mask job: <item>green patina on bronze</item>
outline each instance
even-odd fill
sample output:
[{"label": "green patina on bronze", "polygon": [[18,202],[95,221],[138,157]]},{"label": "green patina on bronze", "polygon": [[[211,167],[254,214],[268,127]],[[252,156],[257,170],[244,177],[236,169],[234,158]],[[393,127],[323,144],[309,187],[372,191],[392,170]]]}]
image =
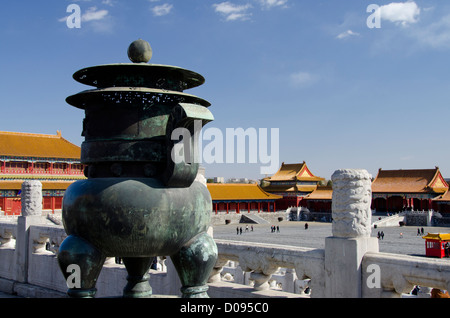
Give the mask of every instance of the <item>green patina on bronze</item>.
[{"label": "green patina on bronze", "polygon": [[[68,294],[73,297],[94,297],[95,285],[106,257],[122,257],[128,273],[128,283],[124,290],[123,297],[150,297],[152,290],[148,282],[148,270],[154,256],[170,256],[173,260],[183,285],[182,291],[183,297],[207,297],[207,280],[217,258],[217,249],[213,239],[205,233],[209,227],[212,208],[211,197],[206,187],[195,180],[198,170],[196,140],[199,128],[214,119],[209,109],[210,103],[196,96],[184,93],[183,90],[204,84],[204,78],[195,72],[172,66],[147,64],[152,54],[150,45],[141,39],[131,44],[128,51],[129,59],[136,63],[109,64],[82,69],[74,74],[74,79],[84,84],[95,86],[93,90],[87,90],[67,98],[68,104],[85,110],[82,135],[86,138],[81,147],[81,162],[87,165],[85,172],[87,179],[75,182],[67,189],[63,201],[63,221],[68,237],[61,245],[58,255],[59,264],[66,279],[70,274],[66,270],[70,264],[78,264],[81,269],[81,288],[70,288]],[[187,146],[186,151],[190,160],[173,162],[171,154],[173,147],[181,142]],[[172,134],[179,127],[190,133],[187,137],[173,140]]]}]

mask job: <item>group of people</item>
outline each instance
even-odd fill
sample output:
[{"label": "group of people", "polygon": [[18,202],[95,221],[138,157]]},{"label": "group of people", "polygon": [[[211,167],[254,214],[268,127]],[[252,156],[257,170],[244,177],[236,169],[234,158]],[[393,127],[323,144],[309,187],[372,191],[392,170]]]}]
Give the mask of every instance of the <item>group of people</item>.
[{"label": "group of people", "polygon": [[[254,229],[252,224],[250,227],[247,225],[245,226],[245,230],[241,227],[238,226],[236,229],[236,234],[238,235],[242,235],[243,232],[253,231]],[[272,225],[271,228],[271,233],[280,232],[280,227],[278,226]],[[304,227],[306,231],[307,230],[309,226],[308,223],[305,223]],[[380,232],[378,232],[379,237],[380,239]],[[382,235],[384,236],[384,232]]]},{"label": "group of people", "polygon": [[417,236],[422,235],[424,235],[424,228],[423,227],[419,229],[418,227],[417,231]]},{"label": "group of people", "polygon": [[[236,234],[238,235],[242,235],[243,232],[246,231],[244,232],[254,231],[253,225],[250,226],[250,228],[247,224],[245,227],[245,230],[241,227],[238,226],[236,229]],[[271,231],[272,233],[276,232],[280,232],[280,227],[278,226],[272,225],[271,227]]]},{"label": "group of people", "polygon": [[[243,231],[243,228],[242,227],[238,227],[236,228],[237,234],[238,235],[242,235]],[[250,226],[246,225],[245,230],[245,232],[248,232],[249,231],[249,227]],[[253,225],[251,225],[251,231],[255,230],[253,229]]]},{"label": "group of people", "polygon": [[383,240],[384,238],[384,232],[382,231],[378,231],[377,236],[377,238]]}]

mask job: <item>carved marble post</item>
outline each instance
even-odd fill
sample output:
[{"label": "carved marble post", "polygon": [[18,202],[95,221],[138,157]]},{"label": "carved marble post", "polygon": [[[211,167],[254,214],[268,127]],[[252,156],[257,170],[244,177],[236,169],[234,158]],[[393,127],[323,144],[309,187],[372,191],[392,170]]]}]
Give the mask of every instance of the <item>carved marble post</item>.
[{"label": "carved marble post", "polygon": [[22,216],[42,216],[42,185],[40,181],[32,180],[27,180],[22,183],[21,190],[21,194]]},{"label": "carved marble post", "polygon": [[371,176],[366,170],[342,169],[335,172],[332,176],[333,187],[332,208],[332,216],[333,220],[332,229],[333,236],[326,238],[325,253],[325,269],[326,297],[353,298],[358,298],[362,296],[362,285],[361,264],[365,252],[378,252],[378,239],[371,236]]},{"label": "carved marble post", "polygon": [[42,213],[42,185],[40,181],[32,180],[27,180],[22,183],[21,192],[21,201],[22,205],[21,216],[18,217],[17,230],[16,253],[16,280],[20,282],[27,282],[28,278],[28,257],[30,252],[29,249],[29,228],[30,226],[39,224],[43,222]]},{"label": "carved marble post", "polygon": [[333,219],[332,232],[334,237],[348,238],[355,237],[370,237],[371,231],[371,176],[366,170],[355,170],[346,169],[342,170],[337,170],[332,176],[333,187],[332,208],[332,215]]}]

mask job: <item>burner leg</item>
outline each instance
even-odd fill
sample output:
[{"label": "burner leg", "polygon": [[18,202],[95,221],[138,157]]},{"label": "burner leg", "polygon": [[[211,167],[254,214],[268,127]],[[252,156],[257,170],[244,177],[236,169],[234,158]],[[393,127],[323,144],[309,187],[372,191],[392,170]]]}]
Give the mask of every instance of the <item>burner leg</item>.
[{"label": "burner leg", "polygon": [[207,290],[208,290],[207,282],[213,269],[218,257],[217,247],[212,237],[205,232],[198,235],[191,240],[177,253],[171,256],[174,265],[177,271],[182,284],[181,293],[182,291],[182,298],[208,298]]},{"label": "burner leg", "polygon": [[95,287],[97,280],[103,266],[106,257],[95,247],[90,243],[81,237],[74,235],[70,235],[64,240],[59,249],[57,259],[58,257],[58,262],[67,284],[68,288],[67,294],[73,298],[94,298],[97,290]]},{"label": "burner leg", "polygon": [[123,298],[146,298],[152,296],[152,289],[149,283],[150,274],[148,274],[152,261],[153,257],[146,258],[134,257],[124,257],[123,261],[128,273],[127,280],[128,282],[126,286],[123,291]]}]

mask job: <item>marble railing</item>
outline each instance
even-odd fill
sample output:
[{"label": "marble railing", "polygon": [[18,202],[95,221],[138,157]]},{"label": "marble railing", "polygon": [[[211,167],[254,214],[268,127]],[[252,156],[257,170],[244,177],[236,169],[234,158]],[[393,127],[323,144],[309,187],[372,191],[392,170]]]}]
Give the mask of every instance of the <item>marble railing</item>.
[{"label": "marble railing", "polygon": [[[250,244],[239,242],[220,240],[216,240],[219,254],[218,260],[210,278],[210,282],[215,282],[223,280],[222,276],[225,276],[224,267],[231,261],[237,263],[241,271],[245,273],[249,273],[247,280],[243,280],[249,284],[251,280],[255,290],[259,291],[270,289],[271,285],[281,285],[283,290],[289,292],[294,292],[295,281],[299,280],[303,281],[310,280],[310,287],[316,297],[324,297],[324,250],[287,246],[254,243]],[[280,268],[287,269],[287,273],[291,275],[290,280],[285,273],[282,277],[278,273]],[[279,284],[269,282],[274,280],[275,273]],[[292,277],[295,272],[296,278]]]},{"label": "marble railing", "polygon": [[[377,239],[370,236],[371,229],[370,214],[370,176],[363,170],[339,170],[333,176],[333,213],[332,236],[325,238],[325,249],[317,249],[287,246],[215,240],[218,250],[218,259],[209,280],[209,296],[215,298],[238,298],[274,297],[299,298],[306,297],[323,298],[400,297],[410,292],[416,284],[423,288],[450,289],[450,260],[396,254],[380,253]],[[66,297],[67,286],[57,262],[56,254],[66,234],[62,226],[50,222],[48,218],[22,210],[22,215],[13,219],[0,220],[0,291],[23,294],[29,297]],[[107,259],[97,282],[97,297],[120,297],[126,282],[127,272],[123,265],[115,263],[113,259]],[[168,257],[163,271],[150,270],[150,282],[155,295],[179,296],[181,286],[174,267]],[[311,292],[305,293],[305,288]]]},{"label": "marble railing", "polygon": [[[219,257],[209,282],[213,286],[220,282],[220,288],[211,288],[210,297],[232,297],[231,290],[244,283],[249,288],[246,297],[262,297],[260,291],[266,291],[266,296],[289,297],[335,297],[327,292],[329,281],[326,274],[326,249],[316,249],[277,245],[248,243],[220,240],[216,240],[219,253]],[[3,222],[0,226],[0,288],[6,285],[5,281],[24,283],[50,291],[54,291],[54,295],[63,297],[67,287],[55,258],[59,246],[66,236],[64,229],[60,226],[52,225],[33,225],[29,227],[26,267],[18,268],[22,262],[18,259],[25,254],[15,250],[21,238],[16,236],[20,231],[17,223]],[[399,297],[410,292],[415,285],[450,290],[450,262],[446,259],[437,259],[413,256],[373,252],[366,252],[361,263],[362,274],[360,278],[362,291],[361,297]],[[106,296],[112,292],[114,296],[120,296],[122,286],[121,282],[125,283],[126,271],[123,265],[117,265],[112,258],[105,263],[105,274],[99,278],[99,297]],[[151,284],[156,293],[163,295],[171,295],[178,289],[170,284],[176,274],[174,270],[155,271],[151,269]],[[310,287],[311,293],[305,294],[304,289]],[[377,279],[375,268],[380,274]],[[24,269],[27,273],[18,273]]]}]

